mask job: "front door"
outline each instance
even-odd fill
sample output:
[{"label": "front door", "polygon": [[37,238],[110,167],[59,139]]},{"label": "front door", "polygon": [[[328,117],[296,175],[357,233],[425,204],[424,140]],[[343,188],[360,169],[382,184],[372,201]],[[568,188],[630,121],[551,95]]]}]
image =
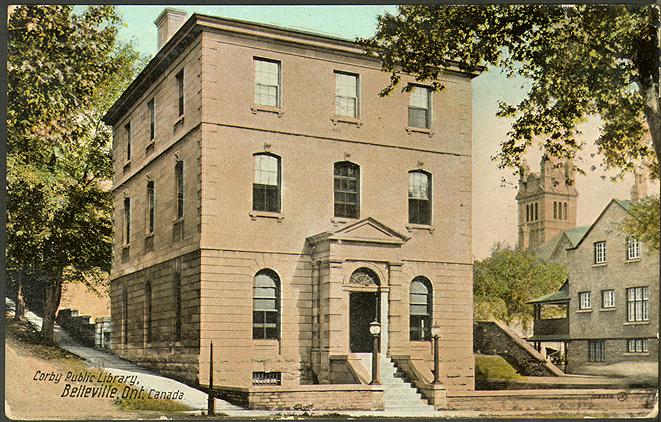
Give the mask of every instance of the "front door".
[{"label": "front door", "polygon": [[369,327],[370,323],[374,321],[380,321],[379,296],[377,292],[350,292],[350,325],[349,329],[350,335],[350,351],[354,353],[370,353],[373,349],[373,337],[370,332]]}]

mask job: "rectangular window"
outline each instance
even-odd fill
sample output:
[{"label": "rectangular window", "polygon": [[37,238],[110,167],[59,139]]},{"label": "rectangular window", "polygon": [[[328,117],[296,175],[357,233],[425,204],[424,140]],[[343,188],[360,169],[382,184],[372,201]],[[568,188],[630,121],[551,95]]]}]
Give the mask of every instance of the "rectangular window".
[{"label": "rectangular window", "polygon": [[178,116],[184,116],[184,71],[183,69],[178,73],[176,75],[176,80],[178,96]]},{"label": "rectangular window", "polygon": [[281,89],[280,64],[279,62],[255,58],[255,77],[254,104],[276,107],[280,106]]},{"label": "rectangular window", "polygon": [[553,217],[554,219],[558,219],[558,204],[559,203],[555,202],[553,204]]},{"label": "rectangular window", "polygon": [[146,310],[146,342],[149,343],[152,341],[152,293],[151,282],[147,281],[145,290]]},{"label": "rectangular window", "polygon": [[606,263],[607,258],[606,253],[606,242],[604,241],[594,242],[594,262],[595,264],[599,264]]},{"label": "rectangular window", "polygon": [[615,290],[610,289],[608,290],[602,290],[602,308],[611,308],[615,307]]},{"label": "rectangular window", "polygon": [[586,309],[591,309],[591,292],[580,292],[579,295],[579,309],[583,310]]},{"label": "rectangular window", "polygon": [[148,221],[148,234],[154,234],[155,216],[155,197],[154,182],[150,180],[147,184],[147,199]]},{"label": "rectangular window", "polygon": [[359,207],[360,169],[358,165],[346,161],[340,162],[334,164],[334,217],[358,218],[359,214]]},{"label": "rectangular window", "polygon": [[124,200],[124,234],[123,241],[124,245],[130,245],[131,223],[131,208],[130,197],[125,197]]},{"label": "rectangular window", "polygon": [[605,361],[605,340],[589,340],[588,343],[589,355],[588,357],[590,362],[600,362]]},{"label": "rectangular window", "polygon": [[631,322],[642,321],[649,321],[649,291],[648,287],[627,288],[627,321]]},{"label": "rectangular window", "polygon": [[627,259],[630,260],[639,259],[640,257],[640,242],[634,237],[628,237],[627,240]]},{"label": "rectangular window", "polygon": [[176,184],[177,212],[177,219],[181,220],[184,216],[184,182],[183,163],[182,161],[178,161],[175,167]]},{"label": "rectangular window", "polygon": [[281,385],[281,372],[253,372],[252,379],[253,385]]},{"label": "rectangular window", "polygon": [[336,72],[335,71],[336,83],[335,97],[336,113],[337,115],[346,116],[357,118],[358,114],[359,99],[358,96],[358,75]]},{"label": "rectangular window", "polygon": [[175,340],[177,341],[181,340],[182,324],[182,299],[181,295],[182,291],[181,280],[181,273],[175,273],[174,289],[175,305]]},{"label": "rectangular window", "polygon": [[124,345],[128,344],[128,290],[126,286],[124,286],[122,292],[122,323],[123,327],[122,332],[123,336],[122,339]]},{"label": "rectangular window", "polygon": [[253,210],[257,211],[280,212],[280,159],[276,156],[265,154],[256,154],[254,157],[254,172],[253,195]]},{"label": "rectangular window", "polygon": [[131,124],[130,122],[125,125],[125,130],[127,142],[126,155],[126,161],[130,161],[131,159],[132,145],[132,133]]},{"label": "rectangular window", "polygon": [[431,224],[431,176],[425,172],[419,171],[409,172],[409,191],[408,195],[409,209],[409,224],[420,224],[427,225]]},{"label": "rectangular window", "polygon": [[563,219],[566,220],[568,219],[568,212],[567,207],[568,207],[566,202],[564,203],[563,204]]},{"label": "rectangular window", "polygon": [[427,87],[417,85],[413,85],[410,94],[410,99],[408,111],[408,123],[409,127],[422,128],[430,129],[431,123],[431,89]]},{"label": "rectangular window", "polygon": [[648,339],[627,339],[627,353],[644,353],[648,352]]},{"label": "rectangular window", "polygon": [[147,103],[150,119],[150,140],[154,140],[155,136],[155,125],[156,121],[155,112],[155,106],[154,99],[152,99]]}]

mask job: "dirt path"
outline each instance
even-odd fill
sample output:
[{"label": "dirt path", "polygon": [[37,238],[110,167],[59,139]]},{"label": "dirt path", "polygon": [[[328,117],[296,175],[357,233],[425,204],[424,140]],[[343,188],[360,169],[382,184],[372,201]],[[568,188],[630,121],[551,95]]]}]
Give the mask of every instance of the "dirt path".
[{"label": "dirt path", "polygon": [[[123,412],[114,405],[113,399],[105,398],[79,398],[61,397],[64,387],[64,377],[68,371],[77,372],[85,369],[85,365],[77,358],[60,354],[48,356],[48,350],[40,346],[35,346],[7,335],[6,339],[5,354],[5,411],[7,416],[12,419],[126,419],[147,418],[151,416],[151,412]],[[37,371],[44,373],[51,373],[62,374],[62,379],[57,383],[46,381],[37,381],[33,379]],[[48,359],[39,356],[44,356],[44,350]]]}]

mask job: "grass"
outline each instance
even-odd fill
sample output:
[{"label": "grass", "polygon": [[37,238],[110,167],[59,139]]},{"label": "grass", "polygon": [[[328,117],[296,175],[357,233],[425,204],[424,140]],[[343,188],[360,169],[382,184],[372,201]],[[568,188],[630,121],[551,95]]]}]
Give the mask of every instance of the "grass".
[{"label": "grass", "polygon": [[[88,367],[83,359],[57,346],[43,344],[39,334],[29,322],[25,321],[14,320],[11,315],[6,315],[5,324],[7,341],[17,343],[35,357],[60,363],[73,372],[87,372],[96,375],[98,380],[99,375],[108,371]],[[174,412],[191,410],[191,408],[174,400],[141,398],[127,398],[123,399],[120,397],[115,400],[115,404],[120,410],[129,411],[144,410],[149,411]],[[121,392],[127,385],[113,381],[111,385]]]},{"label": "grass", "polygon": [[517,373],[515,369],[503,358],[497,355],[485,355],[475,354],[475,366],[476,378],[489,381],[503,381],[522,380],[525,378]]}]

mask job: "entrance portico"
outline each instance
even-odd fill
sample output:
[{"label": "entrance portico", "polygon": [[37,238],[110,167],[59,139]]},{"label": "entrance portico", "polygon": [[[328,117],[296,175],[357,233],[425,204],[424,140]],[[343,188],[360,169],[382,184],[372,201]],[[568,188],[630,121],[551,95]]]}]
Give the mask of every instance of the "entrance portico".
[{"label": "entrance portico", "polygon": [[401,260],[399,255],[401,246],[410,238],[371,218],[367,218],[343,227],[333,232],[327,232],[307,238],[314,264],[313,279],[313,300],[314,306],[312,326],[312,365],[321,382],[337,382],[339,368],[334,368],[332,362],[346,358],[351,353],[372,353],[373,339],[369,331],[369,324],[376,319],[381,325],[380,353],[390,352],[392,336],[405,335],[408,327],[401,325],[408,322],[406,318],[392,314],[390,305],[393,300],[390,296],[392,276],[400,274]]}]

